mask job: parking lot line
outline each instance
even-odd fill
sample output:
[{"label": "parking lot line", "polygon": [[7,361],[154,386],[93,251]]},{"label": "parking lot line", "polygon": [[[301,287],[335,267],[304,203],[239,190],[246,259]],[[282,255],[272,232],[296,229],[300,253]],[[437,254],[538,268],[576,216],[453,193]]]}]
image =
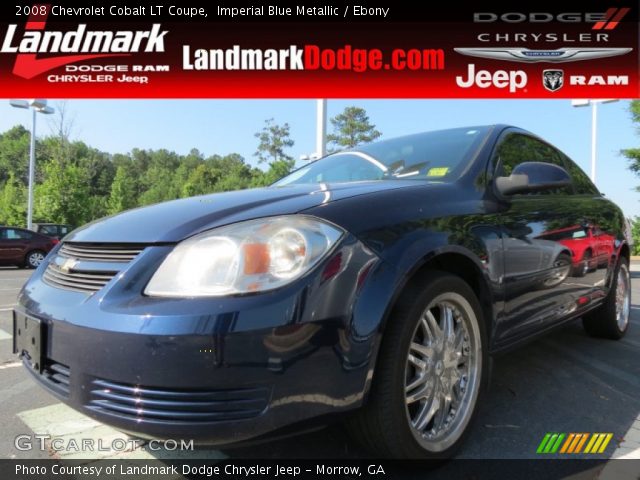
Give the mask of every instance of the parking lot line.
[{"label": "parking lot line", "polygon": [[13,368],[18,367],[22,365],[22,362],[20,361],[15,361],[17,362],[12,362],[1,364],[0,365],[0,370],[6,369],[9,368]]},{"label": "parking lot line", "polygon": [[0,330],[0,340],[12,339],[12,335],[5,331],[1,329]]}]

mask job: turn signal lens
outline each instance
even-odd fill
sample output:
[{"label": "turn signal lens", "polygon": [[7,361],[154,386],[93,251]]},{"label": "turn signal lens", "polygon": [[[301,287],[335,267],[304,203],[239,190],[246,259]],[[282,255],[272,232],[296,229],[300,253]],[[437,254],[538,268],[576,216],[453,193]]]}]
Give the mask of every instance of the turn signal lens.
[{"label": "turn signal lens", "polygon": [[298,215],[267,218],[234,224],[197,235],[178,244],[160,266],[145,289],[145,294],[152,296],[176,297],[218,296],[269,290],[285,285],[307,273],[331,250],[344,233],[341,229],[313,217]]}]

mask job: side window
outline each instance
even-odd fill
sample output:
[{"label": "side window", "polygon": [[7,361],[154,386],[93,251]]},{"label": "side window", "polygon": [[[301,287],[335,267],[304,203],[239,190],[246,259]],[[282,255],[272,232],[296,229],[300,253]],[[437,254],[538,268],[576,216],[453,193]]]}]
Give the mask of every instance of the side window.
[{"label": "side window", "polygon": [[[535,138],[525,135],[517,133],[509,133],[500,142],[496,148],[493,155],[492,163],[495,167],[495,177],[500,176],[506,176],[510,175],[514,168],[518,165],[525,162],[539,162],[550,163],[565,168],[563,156],[559,151]],[[568,187],[534,194],[537,195],[564,194],[569,194],[573,193],[571,188]]]},{"label": "side window", "polygon": [[565,155],[563,155],[565,162],[567,171],[571,177],[575,193],[581,195],[599,195],[599,192],[588,177],[578,165]]},{"label": "side window", "polygon": [[2,238],[11,240],[20,239],[28,239],[32,237],[33,236],[29,233],[21,230],[13,229],[4,229],[2,236]]}]

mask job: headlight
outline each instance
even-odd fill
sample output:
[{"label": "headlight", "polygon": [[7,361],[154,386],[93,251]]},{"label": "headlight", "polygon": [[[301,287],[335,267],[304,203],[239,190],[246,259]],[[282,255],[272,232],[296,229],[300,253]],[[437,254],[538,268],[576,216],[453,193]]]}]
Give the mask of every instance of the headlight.
[{"label": "headlight", "polygon": [[145,289],[145,294],[152,296],[181,297],[217,296],[271,290],[289,283],[303,275],[315,266],[336,243],[345,232],[316,218],[299,215],[291,215],[247,221],[216,229],[197,235],[178,244],[162,263]]}]

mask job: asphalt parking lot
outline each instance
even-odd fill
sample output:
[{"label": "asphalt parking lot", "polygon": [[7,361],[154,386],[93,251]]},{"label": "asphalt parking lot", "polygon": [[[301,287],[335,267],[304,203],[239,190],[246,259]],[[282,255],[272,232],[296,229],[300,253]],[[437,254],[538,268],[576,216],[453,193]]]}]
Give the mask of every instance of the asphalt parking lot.
[{"label": "asphalt parking lot", "polygon": [[[610,432],[614,436],[601,457],[611,458],[614,453],[636,455],[640,452],[629,436],[640,434],[632,425],[640,413],[640,263],[632,265],[633,302],[630,330],[625,338],[618,342],[592,339],[584,333],[579,321],[572,324],[516,351],[495,359],[490,391],[486,395],[471,434],[458,457],[465,458],[539,458],[536,450],[546,432]],[[113,455],[108,452],[95,453],[57,452],[39,449],[24,451],[17,450],[13,441],[17,435],[47,433],[53,436],[111,438],[118,433],[66,408],[37,385],[13,356],[11,336],[11,311],[20,288],[31,272],[12,268],[0,268],[0,426],[0,458],[45,458],[54,455],[70,458]],[[355,458],[367,455],[346,437],[338,424],[312,433],[256,445],[219,450],[207,449],[181,453],[180,458]],[[117,453],[145,458],[146,452]],[[165,454],[153,453],[157,457]]]}]

